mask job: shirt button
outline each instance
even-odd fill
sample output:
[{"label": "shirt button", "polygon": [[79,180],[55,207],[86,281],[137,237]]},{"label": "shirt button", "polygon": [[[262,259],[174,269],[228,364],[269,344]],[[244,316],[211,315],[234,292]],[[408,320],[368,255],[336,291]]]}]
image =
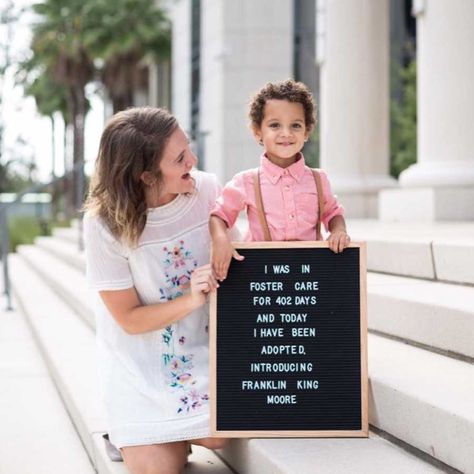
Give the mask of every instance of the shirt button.
[{"label": "shirt button", "polygon": [[284,170],[283,173],[285,175],[289,174],[288,173],[287,170]]},{"label": "shirt button", "polygon": [[294,218],[294,215],[292,214],[290,214],[289,218],[292,219]]},{"label": "shirt button", "polygon": [[289,190],[290,188],[289,184],[288,186],[287,184],[285,187],[286,190]]}]

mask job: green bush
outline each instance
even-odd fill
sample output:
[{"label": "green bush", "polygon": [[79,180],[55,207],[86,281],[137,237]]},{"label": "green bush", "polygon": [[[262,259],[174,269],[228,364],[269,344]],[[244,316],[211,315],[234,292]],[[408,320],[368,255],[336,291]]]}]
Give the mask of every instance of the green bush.
[{"label": "green bush", "polygon": [[390,115],[391,123],[390,132],[390,167],[391,175],[397,178],[402,171],[416,162],[417,156],[417,111],[416,88],[416,63],[413,59],[406,68],[400,68],[398,73],[400,81],[402,85],[402,96],[400,100],[391,100]]},{"label": "green bush", "polygon": [[10,237],[10,249],[12,252],[16,251],[16,246],[24,244],[32,244],[37,236],[49,234],[48,227],[46,222],[42,222],[34,217],[13,217],[9,219],[8,225]]}]

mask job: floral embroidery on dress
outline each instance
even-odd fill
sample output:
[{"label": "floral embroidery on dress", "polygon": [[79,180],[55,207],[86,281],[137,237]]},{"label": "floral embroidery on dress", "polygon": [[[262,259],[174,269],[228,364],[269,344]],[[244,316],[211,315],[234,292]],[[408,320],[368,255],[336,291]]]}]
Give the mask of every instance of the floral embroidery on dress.
[{"label": "floral embroidery on dress", "polygon": [[[203,406],[203,404],[208,403],[209,398],[207,393],[200,393],[193,387],[197,382],[192,375],[193,363],[193,354],[175,354],[174,347],[173,330],[172,326],[168,326],[162,332],[162,342],[165,347],[162,357],[165,372],[166,382],[173,392],[183,392],[179,400],[180,405],[177,409],[177,413],[189,412]],[[185,343],[185,337],[183,335],[178,342],[182,347]]]},{"label": "floral embroidery on dress", "polygon": [[168,301],[182,295],[190,281],[192,272],[197,266],[197,260],[193,258],[191,252],[185,249],[183,240],[179,240],[171,249],[166,246],[162,248],[165,253],[164,265],[165,269],[165,276],[167,285],[166,289],[160,288],[160,300]]},{"label": "floral embroidery on dress", "polygon": [[[174,327],[170,325],[162,330],[162,362],[164,367],[167,386],[174,392],[180,392],[179,403],[176,413],[186,413],[199,408],[209,401],[208,393],[199,393],[194,386],[197,382],[192,375],[193,363],[193,354],[176,354],[175,347]],[[183,239],[170,250],[167,246],[162,248],[165,253],[165,273],[167,288],[160,288],[160,299],[167,301],[182,295],[185,288],[190,281],[192,272],[197,266],[197,261],[192,256],[191,252],[185,249]],[[178,340],[179,346],[184,347],[186,343],[186,336],[180,336]]]},{"label": "floral embroidery on dress", "polygon": [[196,390],[191,390],[189,395],[181,397],[180,402],[181,400],[182,406],[178,409],[178,413],[185,411],[188,412],[192,409],[195,409],[202,406],[210,400],[207,394],[200,395]]}]

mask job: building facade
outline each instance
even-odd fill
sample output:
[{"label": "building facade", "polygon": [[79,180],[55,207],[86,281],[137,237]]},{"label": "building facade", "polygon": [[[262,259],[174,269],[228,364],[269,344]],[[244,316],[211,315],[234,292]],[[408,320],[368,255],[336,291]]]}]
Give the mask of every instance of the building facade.
[{"label": "building facade", "polygon": [[[223,182],[242,169],[257,166],[261,150],[248,128],[247,105],[252,94],[267,82],[292,77],[307,83],[313,91],[318,105],[318,131],[304,153],[311,165],[318,165],[327,170],[334,188],[350,217],[375,217],[398,220],[474,219],[474,57],[469,50],[474,41],[474,2],[463,0],[419,0],[412,3],[401,0],[242,0],[235,2],[220,0],[178,0],[169,6],[173,29],[171,109],[194,141],[202,169],[216,173]],[[398,182],[389,175],[390,57],[395,25],[411,6],[415,15],[417,28],[418,100],[418,162],[405,171]]]}]

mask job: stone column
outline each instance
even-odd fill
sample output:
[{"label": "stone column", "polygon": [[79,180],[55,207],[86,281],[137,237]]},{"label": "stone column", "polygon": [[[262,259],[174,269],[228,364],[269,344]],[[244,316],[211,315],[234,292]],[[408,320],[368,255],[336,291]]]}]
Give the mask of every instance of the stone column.
[{"label": "stone column", "polygon": [[401,190],[381,192],[381,218],[389,220],[451,220],[474,219],[474,56],[473,52],[474,38],[474,2],[462,0],[419,0],[414,2],[414,12],[417,16],[417,114],[418,118],[417,143],[418,150],[417,162],[400,175]]},{"label": "stone column", "polygon": [[183,130],[188,132],[190,128],[191,88],[191,4],[190,0],[177,0],[170,6],[170,15],[172,23],[172,56],[171,65],[173,73],[172,76],[172,93],[171,108],[172,112],[177,118]]},{"label": "stone column", "polygon": [[258,166],[262,148],[257,145],[248,127],[247,111],[250,97],[268,81],[284,80],[292,76],[293,49],[293,0],[241,0],[237,1],[201,0],[202,9],[201,116],[201,124],[206,152],[206,168],[210,171],[218,174],[223,183],[241,170]]},{"label": "stone column", "polygon": [[389,175],[389,0],[319,0],[317,11],[317,55],[321,73],[321,86],[320,95],[321,167],[327,170],[334,190],[345,207],[348,217],[376,217],[378,190],[396,184]]}]

